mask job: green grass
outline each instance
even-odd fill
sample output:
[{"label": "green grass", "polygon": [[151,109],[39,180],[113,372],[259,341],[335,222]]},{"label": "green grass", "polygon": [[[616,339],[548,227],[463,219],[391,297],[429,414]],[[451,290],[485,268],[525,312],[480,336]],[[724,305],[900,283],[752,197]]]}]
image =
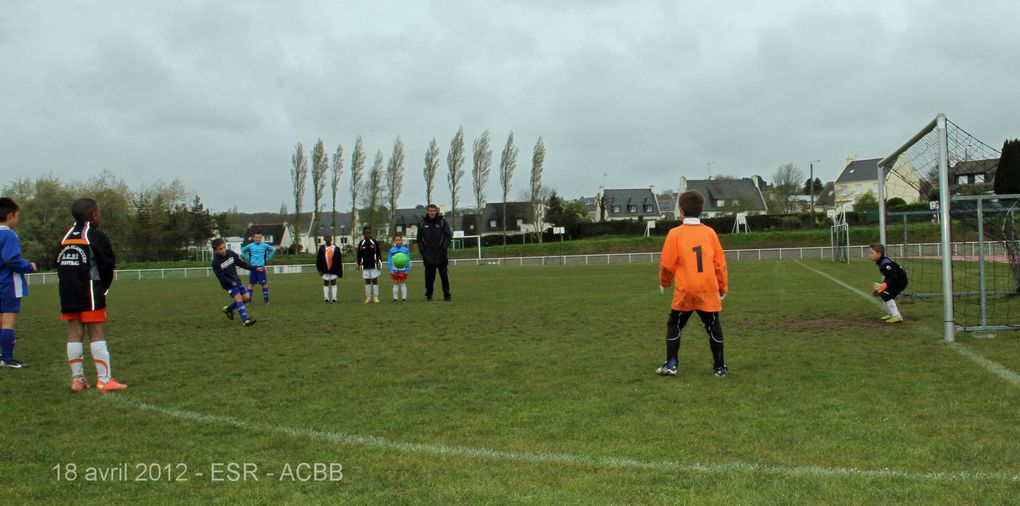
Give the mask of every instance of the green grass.
[{"label": "green grass", "polygon": [[[679,377],[661,378],[652,373],[662,360],[669,297],[655,289],[656,265],[454,267],[454,303],[423,302],[420,269],[411,273],[411,302],[393,305],[384,280],[382,305],[362,305],[360,279],[344,278],[339,305],[322,305],[321,284],[314,275],[274,275],[272,305],[252,304],[253,329],[226,320],[218,310],[228,299],[213,280],[122,281],[113,288],[108,329],[114,374],[131,388],[122,394],[69,394],[63,326],[55,317],[57,302],[54,286],[35,286],[18,321],[18,355],[30,368],[0,371],[4,447],[0,464],[6,499],[14,502],[193,503],[506,503],[889,504],[1006,504],[1020,498],[1020,468],[1019,389],[940,341],[940,307],[929,303],[904,306],[906,324],[881,325],[879,307],[792,261],[730,264],[731,289],[722,318],[730,376],[714,378],[706,334],[695,322],[685,329]],[[80,468],[116,466],[151,462],[187,465],[188,482],[58,482],[53,466],[72,462]],[[341,463],[345,472],[341,482],[281,482],[264,477],[290,463]],[[1009,333],[988,341],[960,340],[967,349],[1020,372],[1020,340]],[[802,263],[866,290],[876,276],[871,264]],[[258,464],[262,478],[259,482],[210,482],[210,465],[217,462]],[[503,457],[479,457],[477,448],[505,452]],[[837,473],[855,468],[872,474]]]}]

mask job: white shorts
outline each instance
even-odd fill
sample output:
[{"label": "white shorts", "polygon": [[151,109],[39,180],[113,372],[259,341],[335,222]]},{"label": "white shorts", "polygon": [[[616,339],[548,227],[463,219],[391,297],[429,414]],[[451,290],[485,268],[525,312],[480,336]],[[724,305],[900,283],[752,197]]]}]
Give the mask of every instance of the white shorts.
[{"label": "white shorts", "polygon": [[325,281],[334,281],[338,279],[338,275],[334,274],[323,274],[321,278]]},{"label": "white shorts", "polygon": [[365,280],[378,278],[380,275],[380,269],[363,269],[363,277]]}]

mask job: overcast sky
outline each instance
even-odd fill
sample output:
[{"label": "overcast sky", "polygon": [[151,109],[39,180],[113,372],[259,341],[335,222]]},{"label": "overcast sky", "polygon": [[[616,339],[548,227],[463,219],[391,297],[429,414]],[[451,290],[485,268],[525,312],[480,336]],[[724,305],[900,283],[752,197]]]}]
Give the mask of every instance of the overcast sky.
[{"label": "overcast sky", "polygon": [[[50,174],[73,181],[109,168],[134,187],[178,178],[215,210],[277,211],[284,202],[293,210],[289,169],[294,145],[301,141],[308,151],[321,136],[330,152],[342,143],[347,159],[339,207],[349,208],[349,160],[356,136],[363,135],[370,165],[377,149],[388,158],[398,134],[407,146],[402,208],[424,202],[423,158],[430,138],[437,137],[443,162],[437,180],[437,201],[448,202],[446,152],[457,129],[463,125],[468,145],[487,128],[493,136],[493,173],[486,192],[489,202],[502,200],[498,179],[499,152],[512,128],[521,150],[511,198],[528,184],[532,148],[540,135],[546,144],[544,183],[567,197],[593,195],[598,186],[676,188],[681,175],[693,178],[722,175],[770,177],[778,166],[791,161],[806,172],[812,159],[819,178],[833,180],[847,158],[885,157],[939,113],[993,147],[1020,135],[1020,69],[1016,56],[1020,3],[1013,1],[853,1],[714,2],[644,1],[392,1],[256,2],[117,1],[85,2],[0,0],[0,186],[16,178]],[[470,154],[459,201],[471,205]]]}]

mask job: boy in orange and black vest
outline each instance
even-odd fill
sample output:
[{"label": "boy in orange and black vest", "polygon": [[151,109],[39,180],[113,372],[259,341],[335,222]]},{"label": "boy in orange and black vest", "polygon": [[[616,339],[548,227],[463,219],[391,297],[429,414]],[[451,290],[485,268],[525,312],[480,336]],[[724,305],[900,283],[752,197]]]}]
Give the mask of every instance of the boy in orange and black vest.
[{"label": "boy in orange and black vest", "polygon": [[80,392],[90,387],[84,376],[83,355],[83,336],[88,333],[91,355],[96,368],[98,378],[96,388],[103,393],[128,388],[111,376],[111,363],[104,330],[104,325],[107,320],[106,307],[106,295],[114,279],[116,259],[109,240],[99,229],[101,218],[99,206],[95,200],[81,197],[72,204],[71,211],[76,223],[63,236],[57,259],[57,268],[61,309],[61,319],[68,322],[67,355],[72,377],[71,392]]},{"label": "boy in orange and black vest", "polygon": [[667,325],[666,348],[666,362],[655,371],[661,375],[676,376],[682,330],[693,313],[697,312],[709,335],[709,342],[713,357],[713,366],[716,377],[724,377],[728,372],[724,359],[724,341],[719,318],[722,307],[721,302],[728,290],[728,277],[724,251],[714,230],[699,221],[705,199],[696,191],[686,191],[677,198],[683,223],[669,232],[662,249],[659,277],[660,290],[674,284],[674,293]]}]

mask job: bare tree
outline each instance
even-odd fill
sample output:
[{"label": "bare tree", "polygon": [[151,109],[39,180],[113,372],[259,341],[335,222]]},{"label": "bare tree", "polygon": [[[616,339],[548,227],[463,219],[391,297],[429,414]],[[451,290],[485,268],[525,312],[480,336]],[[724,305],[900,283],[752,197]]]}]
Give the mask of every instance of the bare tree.
[{"label": "bare tree", "polygon": [[398,201],[402,192],[405,161],[404,145],[399,135],[394,142],[393,151],[386,170],[386,180],[389,209],[390,222],[395,230],[395,224]]},{"label": "bare tree", "polygon": [[[359,225],[358,206],[358,196],[362,183],[366,158],[362,138],[359,134],[357,138],[351,162],[351,183],[350,187],[352,208],[352,229],[356,229]],[[356,230],[351,230],[353,235]]]},{"label": "bare tree", "polygon": [[433,203],[433,193],[436,175],[440,164],[438,143],[434,136],[429,145],[425,158],[424,175],[426,187],[426,205]]},{"label": "bare tree", "polygon": [[366,189],[368,221],[368,226],[375,230],[377,225],[376,225],[378,210],[384,189],[383,183],[384,158],[381,150],[378,150],[371,170],[370,170],[366,184]]},{"label": "bare tree", "polygon": [[774,190],[777,195],[784,203],[784,212],[791,213],[790,196],[797,194],[805,177],[804,172],[792,163],[788,163],[779,167],[772,176]]},{"label": "bare tree", "polygon": [[486,206],[485,195],[485,187],[488,183],[491,171],[492,155],[492,150],[490,146],[490,135],[488,130],[485,130],[480,137],[473,142],[473,162],[472,177],[473,189],[477,204],[476,221],[476,233],[481,234],[483,214]]},{"label": "bare tree", "polygon": [[308,171],[308,161],[303,149],[303,145],[299,142],[295,147],[295,151],[292,157],[292,164],[291,175],[293,186],[293,194],[295,202],[294,227],[295,233],[294,241],[299,251],[301,244],[301,215],[303,198],[306,188],[306,183]]},{"label": "bare tree", "polygon": [[319,219],[320,205],[325,193],[327,175],[329,171],[329,161],[328,156],[325,150],[325,143],[320,137],[313,149],[312,165],[313,198],[314,204],[310,226],[313,231],[313,236],[316,235],[319,227]]},{"label": "bare tree", "polygon": [[344,153],[342,144],[339,144],[332,158],[331,190],[332,198],[332,217],[331,230],[333,235],[336,236],[336,229],[337,210],[336,202],[341,178],[344,168]]},{"label": "bare tree", "polygon": [[464,174],[463,166],[465,162],[463,126],[461,127],[452,139],[447,159],[448,169],[448,181],[451,197],[451,206],[449,212],[450,217],[449,222],[455,229],[456,225],[456,219],[455,219],[457,203],[458,193],[460,189],[461,180]]},{"label": "bare tree", "polygon": [[538,242],[542,242],[542,207],[544,200],[543,194],[542,175],[544,166],[545,148],[541,135],[533,148],[532,167],[530,181],[530,201],[532,218],[536,233]]},{"label": "bare tree", "polygon": [[516,167],[519,150],[514,143],[514,136],[513,131],[510,131],[504,148],[501,155],[500,168],[500,180],[502,191],[502,220],[503,243],[505,248],[507,241],[507,204],[508,196],[511,190],[512,177]]}]

